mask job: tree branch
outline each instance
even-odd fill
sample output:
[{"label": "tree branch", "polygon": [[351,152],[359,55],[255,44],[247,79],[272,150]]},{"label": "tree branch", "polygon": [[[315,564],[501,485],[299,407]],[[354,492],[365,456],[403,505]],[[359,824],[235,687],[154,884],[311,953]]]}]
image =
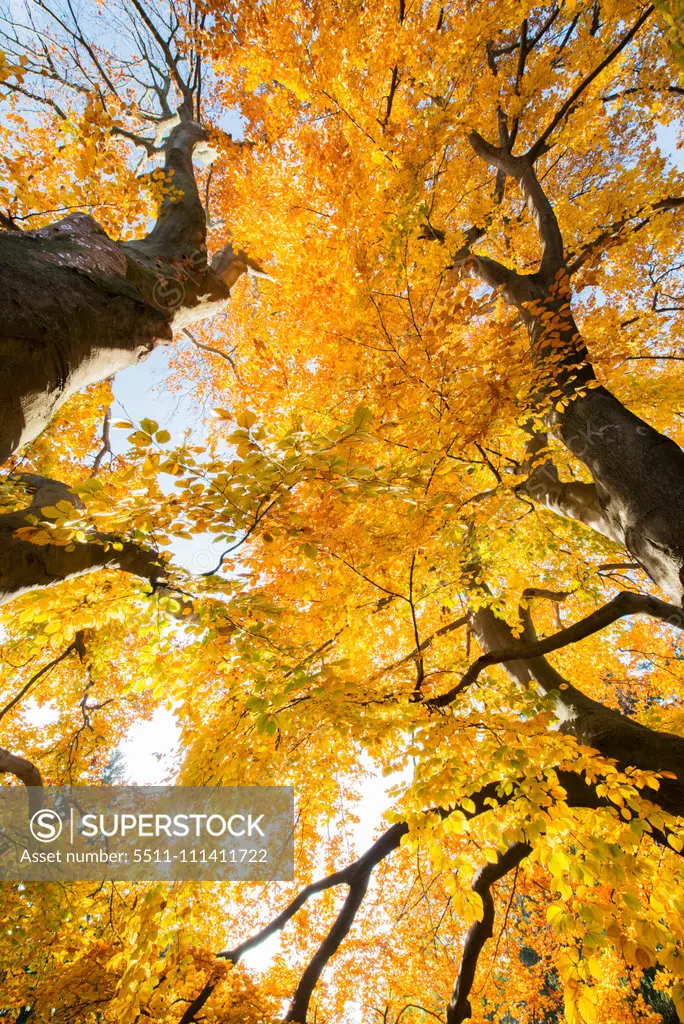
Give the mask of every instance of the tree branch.
[{"label": "tree branch", "polygon": [[377,680],[388,673],[392,672],[411,661],[416,659],[430,647],[435,639],[454,631],[467,624],[469,616],[465,615],[441,627],[422,641],[419,646],[406,655],[394,662],[387,665],[380,669],[370,678],[369,683]]},{"label": "tree branch", "polygon": [[529,155],[524,157],[515,157],[503,148],[492,146],[477,132],[471,132],[468,139],[475,153],[484,161],[499,171],[513,178],[517,181],[526,200],[528,208],[534,219],[542,244],[542,258],[539,272],[548,283],[562,266],[564,261],[562,237],[555,213],[535,174],[532,161]]},{"label": "tree branch", "polygon": [[112,454],[111,441],[111,414],[112,408],[110,404],[107,408],[104,415],[102,431],[102,447],[97,454],[95,458],[90,476],[92,478],[96,476],[99,470],[102,461],[106,454]]},{"label": "tree branch", "polygon": [[284,1019],[299,1024],[306,1024],[310,998],[324,968],[335,953],[348,933],[365,896],[372,868],[352,880],[347,897],[335,921],[303,973],[294,995],[289,1011]]},{"label": "tree branch", "polygon": [[210,353],[220,357],[228,363],[235,372],[235,362],[233,358],[234,349],[229,353],[209,345],[203,343],[198,340],[191,331],[186,328],[182,331],[193,345],[200,350]]},{"label": "tree branch", "polygon": [[[287,923],[312,896],[344,883],[350,887],[350,896],[354,893],[354,899],[345,901],[346,914],[341,921],[339,915],[324,944],[325,963],[332,956],[348,931],[358,908],[355,904],[356,898],[360,906],[372,869],[398,847],[403,836],[408,833],[408,826],[404,821],[391,826],[356,862],[305,887],[286,908],[259,932],[233,949],[216,954],[218,959],[224,959],[235,965],[248,952],[282,929]],[[297,1006],[297,1013],[305,1000],[307,1005],[324,964],[323,962],[315,975],[314,958],[298,985],[299,1003],[295,994],[290,1013]],[[216,982],[209,982],[185,1011],[178,1024],[192,1024],[196,1014],[205,1004],[216,986]],[[340,937],[334,949],[330,948],[336,939],[329,939],[333,932]],[[287,1020],[299,1020],[288,1015]],[[359,891],[363,884],[363,892]]]},{"label": "tree branch", "polygon": [[31,762],[0,747],[0,773],[11,773],[27,787],[29,807],[30,816],[43,807],[43,781],[39,769]]},{"label": "tree branch", "polygon": [[532,847],[525,843],[518,842],[511,845],[505,854],[499,854],[496,864],[488,863],[477,872],[472,884],[472,890],[481,896],[483,904],[483,916],[481,921],[475,921],[471,926],[466,936],[461,962],[453,993],[447,1008],[446,1020],[448,1024],[461,1024],[472,1016],[471,1006],[468,998],[472,987],[480,954],[487,940],[492,937],[495,909],[490,887],[519,864],[532,852]]},{"label": "tree branch", "polygon": [[623,544],[625,539],[614,528],[604,515],[600,505],[596,484],[575,481],[569,482],[560,481],[557,468],[551,459],[535,466],[525,482],[516,486],[515,494],[527,496],[557,514],[581,522],[610,540]]},{"label": "tree branch", "polygon": [[180,73],[177,58],[173,55],[168,41],[163,38],[141,0],[132,0],[133,5],[163,54],[167,67],[182,98],[182,103],[179,111],[182,121],[191,121],[193,116],[193,96],[192,91]]},{"label": "tree branch", "polygon": [[[522,638],[515,638],[507,623],[495,615],[490,606],[484,605],[471,612],[472,631],[484,653],[514,652],[519,660],[508,659],[501,662],[510,678],[522,689],[533,684],[541,694],[553,696],[561,731],[573,735],[580,743],[592,748],[624,768],[634,767],[649,772],[665,772],[657,790],[648,792],[649,799],[670,814],[684,816],[684,738],[672,733],[656,731],[591,698],[567,681],[543,656],[525,658],[528,648],[536,649],[537,639],[529,610],[521,606],[521,617],[525,626]],[[659,602],[653,610],[657,613],[669,610],[665,602]],[[674,608],[673,625],[679,625],[675,617],[683,615],[679,608]],[[482,586],[478,584],[478,592],[481,598]],[[559,634],[549,640],[555,642]],[[631,595],[639,599],[643,595]]]},{"label": "tree branch", "polygon": [[40,681],[40,679],[63,661],[72,653],[77,653],[82,654],[83,634],[80,630],[74,640],[63,652],[34,674],[20,690],[0,712],[0,722],[8,712],[12,710],[33,686]]},{"label": "tree branch", "polygon": [[650,595],[625,592],[620,593],[610,601],[578,622],[542,640],[502,650],[491,650],[481,655],[468,669],[458,684],[446,693],[427,702],[434,707],[444,707],[453,701],[455,697],[474,683],[485,668],[508,661],[525,661],[540,657],[567,646],[578,642],[607,627],[626,615],[645,614],[680,628],[684,628],[684,610]]},{"label": "tree branch", "polygon": [[654,7],[650,4],[622,39],[577,87],[563,104],[546,128],[527,153],[527,157],[532,164],[545,152],[551,148],[547,143],[550,137],[557,127],[572,110],[577,101],[585,90],[618,55],[627,46],[641,26],[654,11]]},{"label": "tree branch", "polygon": [[640,207],[633,213],[627,214],[603,230],[597,237],[586,244],[577,254],[573,254],[567,267],[568,273],[572,276],[587,262],[596,254],[601,253],[611,244],[620,237],[624,229],[630,222],[644,213],[643,217],[634,225],[630,229],[632,233],[638,232],[649,223],[656,216],[661,213],[681,208],[684,204],[684,197],[668,197],[647,206]]},{"label": "tree branch", "polygon": [[383,119],[378,119],[378,122],[384,130],[389,122],[391,115],[394,97],[400,81],[398,66],[395,64],[393,68],[392,73],[389,92],[386,98],[386,109]]},{"label": "tree branch", "polygon": [[[393,824],[356,862],[305,887],[285,909],[260,931],[231,950],[216,954],[217,958],[237,964],[245,954],[282,929],[311,896],[341,884],[357,885],[356,898],[362,897],[359,879],[364,886],[364,891],[373,868],[399,847],[401,840],[410,831],[407,821]],[[506,793],[500,790],[501,782],[494,781],[470,794],[467,808],[457,804],[453,807],[432,809],[445,820],[457,810],[467,821],[518,798],[516,790]],[[593,784],[587,784],[581,774],[557,768],[558,783],[565,790],[565,801],[569,806],[598,809],[614,806],[606,796],[599,796]],[[204,1006],[219,983],[215,981],[209,981],[186,1009],[178,1024],[195,1024],[197,1014]],[[508,865],[500,877],[514,866],[516,856],[520,853],[520,860],[530,852],[522,853],[523,843],[515,845],[500,858],[496,865],[487,865],[485,869]],[[344,915],[338,929],[350,928],[356,910],[353,902],[347,900],[335,923]],[[673,852],[664,831],[652,826],[650,833],[655,842]],[[483,885],[487,880],[490,887],[497,877],[479,872],[473,884]],[[339,931],[330,940],[335,924],[322,944],[328,952]],[[288,1015],[287,1020],[300,1020]],[[479,893],[485,902],[484,890]],[[301,1016],[301,1024],[305,1024],[305,1017]],[[294,1010],[294,1001],[289,1013]]]},{"label": "tree branch", "polygon": [[164,170],[171,178],[170,191],[165,193],[156,222],[151,232],[143,239],[124,243],[124,247],[146,256],[158,257],[167,262],[184,258],[193,258],[196,265],[191,268],[198,274],[206,268],[206,218],[197,187],[192,160],[193,151],[198,144],[206,141],[206,133],[197,122],[185,121],[173,128],[164,146],[166,156]]},{"label": "tree branch", "polygon": [[[408,834],[408,825],[403,821],[391,826],[362,856],[340,871],[335,872],[304,888],[288,906],[261,931],[232,950],[216,954],[219,958],[226,959],[235,965],[249,951],[283,928],[286,924],[308,900],[312,896],[341,884],[352,885],[358,878],[369,875],[376,866],[399,846],[403,836]],[[480,802],[480,813],[487,808],[484,796]],[[495,790],[495,785],[488,789],[487,795],[492,796]]]},{"label": "tree branch", "polygon": [[[52,520],[44,516],[42,509],[66,500],[75,510],[82,508],[82,503],[63,483],[33,474],[25,474],[22,478],[27,486],[34,494],[31,505],[27,508],[0,516],[0,604],[10,601],[27,592],[52,585],[103,568],[117,568],[155,583],[164,576],[164,567],[157,553],[114,535],[95,533],[88,540],[81,542],[76,541],[60,544],[45,542],[42,534],[52,529]],[[37,532],[40,536],[41,543],[35,543],[29,538]]]}]

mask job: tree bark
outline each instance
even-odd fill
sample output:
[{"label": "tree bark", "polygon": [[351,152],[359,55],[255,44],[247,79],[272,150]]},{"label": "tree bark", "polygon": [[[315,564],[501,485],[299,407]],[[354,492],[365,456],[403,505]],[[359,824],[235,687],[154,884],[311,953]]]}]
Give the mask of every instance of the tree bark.
[{"label": "tree bark", "polygon": [[[577,738],[578,742],[597,750],[602,756],[616,761],[621,768],[632,766],[648,771],[666,771],[676,775],[675,779],[662,778],[658,791],[648,790],[648,798],[670,814],[684,816],[684,738],[673,734],[654,731],[589,697],[571,684],[542,656],[522,661],[507,661],[504,666],[506,673],[520,686],[535,685],[540,692],[554,697],[561,730]],[[525,630],[521,638],[515,638],[507,623],[496,616],[490,607],[484,606],[471,613],[471,623],[474,635],[483,652],[514,649],[535,642],[536,638],[529,614],[525,615]]]},{"label": "tree bark", "polygon": [[684,452],[674,442],[628,410],[603,386],[571,400],[563,413],[554,415],[553,429],[556,435],[587,468],[593,477],[600,508],[609,527],[659,587],[673,600],[684,606]]},{"label": "tree bark", "polygon": [[156,346],[172,341],[174,330],[214,314],[228,299],[233,282],[248,268],[246,258],[228,245],[209,264],[207,256],[205,216],[196,185],[192,161],[193,148],[206,137],[200,126],[190,121],[175,127],[166,145],[166,172],[171,175],[171,191],[165,197],[155,226],[147,237],[133,242],[114,242],[92,217],[77,212],[56,223],[34,231],[0,230],[0,461],[5,461],[18,447],[36,438],[71,394],[144,359]]},{"label": "tree bark", "polygon": [[0,775],[6,773],[14,775],[26,788],[28,799],[28,812],[30,818],[44,806],[44,783],[39,769],[30,761],[12,753],[4,748],[0,748]]},{"label": "tree bark", "polygon": [[483,913],[482,920],[473,922],[466,935],[462,957],[453,993],[447,1007],[446,1024],[461,1024],[472,1017],[472,1010],[469,998],[473,985],[480,955],[487,940],[492,937],[495,915],[494,901],[491,892],[492,885],[517,866],[532,852],[532,847],[526,843],[516,842],[510,846],[505,853],[499,854],[496,862],[483,865],[476,874],[472,884],[472,890],[480,895],[483,905]]},{"label": "tree bark", "polygon": [[48,530],[52,522],[44,516],[41,510],[60,501],[69,501],[76,509],[81,503],[64,484],[35,475],[25,475],[24,480],[34,494],[31,505],[24,509],[0,516],[0,606],[30,591],[48,586],[104,568],[115,568],[154,582],[162,578],[165,570],[156,552],[146,549],[135,543],[104,534],[95,534],[84,542],[74,542],[68,546],[55,544],[36,544],[16,531],[39,529],[42,522]]},{"label": "tree bark", "polygon": [[467,249],[457,257],[456,266],[502,292],[504,299],[518,309],[529,334],[531,356],[540,374],[536,400],[550,430],[588,470],[595,486],[575,485],[574,489],[539,473],[534,484],[545,505],[580,520],[624,545],[658,586],[677,604],[684,605],[684,450],[626,408],[613,394],[598,384],[584,343],[571,314],[569,276],[559,227],[554,211],[536,177],[532,152],[519,158],[486,142],[478,133],[471,133],[470,142],[476,154],[499,172],[516,179],[536,224],[543,252],[538,272],[522,275],[488,258],[472,255]]},{"label": "tree bark", "polygon": [[594,484],[560,483],[555,467],[547,466],[536,478],[528,493],[534,497],[534,486],[546,506],[580,520],[612,540],[622,543],[658,586],[679,605],[684,605],[684,450],[624,406],[607,388],[598,385],[585,345],[572,316],[568,299],[557,297],[555,283],[531,281],[527,284],[538,296],[538,308],[523,311],[533,358],[542,376],[538,396],[550,430],[589,471]]}]

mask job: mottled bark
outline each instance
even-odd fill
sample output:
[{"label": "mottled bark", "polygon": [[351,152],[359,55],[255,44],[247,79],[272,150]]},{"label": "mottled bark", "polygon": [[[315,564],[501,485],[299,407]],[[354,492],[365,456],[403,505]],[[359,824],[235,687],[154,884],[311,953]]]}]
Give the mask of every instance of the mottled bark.
[{"label": "mottled bark", "polygon": [[17,531],[34,529],[43,522],[49,529],[52,520],[46,519],[41,510],[66,499],[77,508],[81,503],[64,484],[34,475],[28,475],[23,478],[27,486],[34,491],[32,503],[27,508],[0,516],[0,606],[32,590],[47,587],[71,578],[104,568],[116,568],[154,582],[163,576],[163,567],[156,552],[148,550],[135,543],[105,534],[94,534],[85,542],[74,542],[68,546],[53,544],[37,544],[17,535]]},{"label": "mottled bark", "polygon": [[209,264],[207,256],[205,215],[199,198],[192,165],[193,148],[205,138],[201,127],[193,122],[177,125],[166,144],[166,169],[171,175],[172,192],[166,196],[151,234],[138,241],[121,243],[109,238],[93,218],[77,212],[48,227],[32,231],[0,230],[0,461],[6,460],[19,446],[34,439],[71,394],[145,358],[158,345],[170,342],[176,329],[212,315],[224,305],[233,282],[247,269],[246,258],[227,245]]},{"label": "mottled bark", "polygon": [[[622,538],[605,517],[601,508],[595,483],[576,481],[562,481],[556,466],[548,456],[547,447],[547,435],[534,430],[531,423],[528,428],[530,435],[526,446],[529,458],[521,471],[527,474],[525,481],[514,489],[518,495],[528,497],[557,514],[580,522],[613,541],[622,543]],[[545,453],[541,461],[537,461],[541,453]]]},{"label": "mottled bark", "polygon": [[560,480],[557,468],[552,462],[548,462],[535,468],[523,485],[516,488],[516,493],[527,496],[557,514],[580,522],[609,539],[621,543],[623,539],[620,533],[616,532],[605,517],[600,506],[595,485],[576,481],[564,482]]},{"label": "mottled bark", "polygon": [[538,272],[524,276],[490,259],[467,253],[460,254],[456,264],[465,272],[500,290],[504,298],[519,310],[529,335],[531,355],[539,374],[536,400],[550,430],[589,471],[594,484],[562,484],[553,469],[538,470],[525,491],[554,511],[575,518],[624,545],[658,586],[676,603],[684,604],[684,453],[679,446],[627,409],[612,393],[598,385],[586,348],[571,314],[569,283],[562,239],[555,214],[536,177],[531,154],[517,158],[474,133],[469,138],[476,153],[499,172],[516,179],[537,226],[542,245],[542,258]]},{"label": "mottled bark", "polygon": [[684,452],[671,440],[625,408],[606,388],[599,387],[571,400],[564,413],[553,415],[553,432],[587,468],[594,479],[599,507],[609,528],[665,593],[680,604],[684,604]]}]

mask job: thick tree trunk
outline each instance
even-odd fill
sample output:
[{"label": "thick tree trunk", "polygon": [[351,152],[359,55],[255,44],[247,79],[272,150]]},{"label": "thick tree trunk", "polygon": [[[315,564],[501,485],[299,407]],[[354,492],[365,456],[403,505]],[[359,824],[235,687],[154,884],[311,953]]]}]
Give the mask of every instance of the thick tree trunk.
[{"label": "thick tree trunk", "polygon": [[657,431],[627,409],[606,388],[598,387],[571,401],[564,413],[554,417],[553,429],[556,435],[587,468],[593,477],[599,506],[610,529],[667,595],[679,604],[684,604],[684,451],[670,439]]},{"label": "thick tree trunk", "polygon": [[[684,604],[684,452],[677,444],[630,411],[604,387],[598,385],[585,347],[568,306],[544,294],[541,314],[523,311],[534,359],[544,377],[539,396],[552,432],[588,470],[595,484],[561,484],[550,467],[536,477],[536,493],[547,506],[586,523],[604,535],[623,544],[653,580],[678,604]],[[565,400],[563,410],[558,409],[559,391]],[[534,486],[526,490],[535,497]]]},{"label": "thick tree trunk", "polygon": [[102,380],[145,357],[159,342],[171,340],[171,329],[166,314],[147,303],[126,278],[127,260],[123,249],[107,237],[90,217],[75,213],[54,226],[31,233],[0,232],[0,355],[2,370],[0,389],[0,460],[5,461],[18,447],[36,438],[63,403],[84,386]]},{"label": "thick tree trunk", "polygon": [[226,302],[232,284],[246,268],[242,254],[235,255],[229,245],[209,264],[207,259],[205,216],[197,191],[192,164],[192,151],[205,136],[198,124],[184,123],[174,129],[166,146],[166,170],[172,174],[173,194],[165,198],[155,227],[145,239],[121,244],[109,238],[91,217],[78,213],[37,231],[0,231],[0,461],[4,461],[20,446],[36,438],[64,402],[77,391],[145,358],[157,345],[171,341],[174,329],[214,314]]}]

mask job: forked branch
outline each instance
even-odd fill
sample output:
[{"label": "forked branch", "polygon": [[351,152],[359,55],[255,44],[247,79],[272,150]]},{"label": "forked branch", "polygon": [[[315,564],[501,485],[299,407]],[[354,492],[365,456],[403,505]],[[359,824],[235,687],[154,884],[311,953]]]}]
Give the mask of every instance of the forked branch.
[{"label": "forked branch", "polygon": [[481,655],[468,669],[457,684],[447,692],[427,702],[431,707],[444,707],[475,682],[485,668],[510,661],[526,661],[540,657],[580,641],[605,628],[624,616],[640,614],[649,615],[677,628],[684,628],[684,610],[650,595],[627,592],[621,592],[608,603],[572,625],[544,639],[507,649],[491,650]]},{"label": "forked branch", "polygon": [[544,279],[545,283],[550,283],[554,276],[563,265],[564,258],[562,237],[556,216],[550,203],[537,178],[532,161],[529,157],[515,157],[501,147],[496,147],[487,142],[478,132],[472,132],[468,138],[475,153],[492,167],[517,181],[535,221],[542,245],[542,257],[539,273]]}]

